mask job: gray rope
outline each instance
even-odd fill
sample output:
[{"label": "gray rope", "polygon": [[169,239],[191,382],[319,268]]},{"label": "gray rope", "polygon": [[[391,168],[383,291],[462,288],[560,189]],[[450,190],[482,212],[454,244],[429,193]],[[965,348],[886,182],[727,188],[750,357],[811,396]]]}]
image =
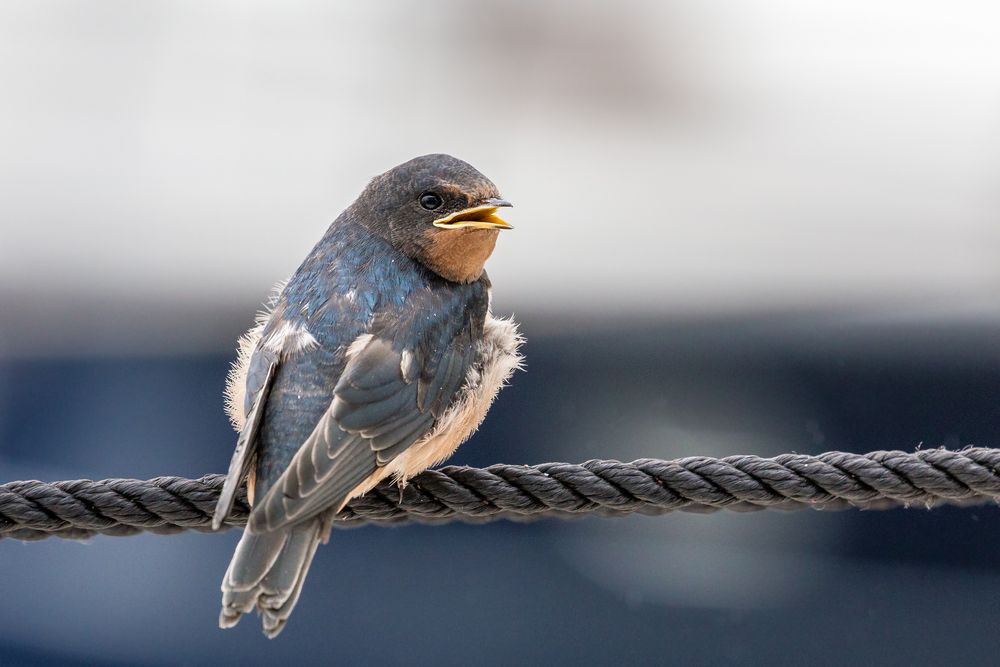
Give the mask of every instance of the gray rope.
[{"label": "gray rope", "polygon": [[[342,528],[364,524],[441,523],[457,519],[476,522],[504,519],[578,516],[588,514],[618,516],[631,513],[658,514],[674,511],[707,512],[727,510],[887,508],[897,506],[976,503],[1000,499],[1000,449],[970,447],[962,450],[878,451],[865,454],[830,452],[814,456],[787,453],[771,458],[743,455],[723,458],[691,457],[674,460],[642,459],[629,463],[595,459],[581,464],[548,463],[531,466],[496,464],[484,469],[451,466],[418,474],[404,489],[388,482],[349,504],[333,524]],[[129,535],[141,532],[174,533],[186,530],[207,531],[224,476],[210,475],[194,480],[165,476],[146,481],[121,479],[64,481],[60,482],[16,481],[0,485],[0,537],[30,540],[51,537],[83,538],[96,534]],[[244,494],[240,496],[226,525],[244,526],[249,511]]]}]

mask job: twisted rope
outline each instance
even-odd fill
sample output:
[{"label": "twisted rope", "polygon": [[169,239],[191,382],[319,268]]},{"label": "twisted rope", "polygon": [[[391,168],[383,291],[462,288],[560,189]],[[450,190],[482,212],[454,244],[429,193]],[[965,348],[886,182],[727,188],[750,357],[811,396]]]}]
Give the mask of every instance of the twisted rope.
[{"label": "twisted rope", "polygon": [[[441,523],[457,519],[476,522],[504,519],[580,516],[586,514],[617,516],[633,513],[658,514],[674,511],[705,512],[727,510],[885,508],[898,506],[977,503],[1000,498],[1000,449],[972,448],[961,450],[877,451],[866,454],[831,452],[813,456],[786,453],[772,458],[743,455],[723,458],[691,457],[674,460],[642,459],[629,463],[597,459],[580,464],[548,463],[531,466],[496,464],[483,469],[455,466],[423,472],[402,489],[388,482],[350,503],[333,524],[341,528],[364,524]],[[0,485],[0,537],[31,540],[49,537],[84,538],[95,534],[129,535],[145,531],[170,534],[186,530],[207,531],[224,476],[208,475],[196,480],[164,476],[146,481],[119,479],[54,482],[16,481]],[[249,510],[244,493],[237,501],[226,525],[244,526]]]}]

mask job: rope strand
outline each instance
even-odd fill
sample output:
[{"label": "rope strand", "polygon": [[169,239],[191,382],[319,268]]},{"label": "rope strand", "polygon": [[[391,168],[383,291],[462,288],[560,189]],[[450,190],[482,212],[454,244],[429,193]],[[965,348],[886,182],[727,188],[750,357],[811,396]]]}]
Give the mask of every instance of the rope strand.
[{"label": "rope strand", "polygon": [[[564,518],[583,515],[618,516],[632,513],[657,514],[672,512],[756,511],[766,509],[882,509],[896,506],[979,503],[1000,498],[1000,449],[971,447],[961,450],[877,451],[866,454],[831,452],[818,455],[784,454],[769,459],[745,454],[722,458],[690,457],[673,460],[641,459],[629,463],[594,459],[581,464],[547,463],[531,466],[496,464],[483,469],[450,466],[421,473],[402,489],[388,482],[350,503],[333,524],[341,528],[365,524],[442,523],[454,520],[481,522],[502,519]],[[16,481],[0,485],[0,537],[29,540],[59,537],[79,539],[98,534],[123,536],[144,532],[168,534],[189,530],[210,531],[211,517],[225,477],[211,474],[195,480],[164,476],[145,481],[124,479],[62,481],[58,482]],[[243,526],[250,511],[242,491],[225,525]]]}]

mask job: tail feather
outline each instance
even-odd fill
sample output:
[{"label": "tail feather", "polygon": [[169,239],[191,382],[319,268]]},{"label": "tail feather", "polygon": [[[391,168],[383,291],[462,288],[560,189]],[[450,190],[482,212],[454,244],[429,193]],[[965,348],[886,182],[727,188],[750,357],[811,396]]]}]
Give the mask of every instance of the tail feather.
[{"label": "tail feather", "polygon": [[273,532],[256,534],[245,531],[239,543],[222,583],[222,608],[219,621],[221,628],[235,627],[242,615],[258,608],[261,614],[265,634],[270,638],[275,637],[283,628],[298,599],[305,578],[323,532],[321,520],[313,520]]}]

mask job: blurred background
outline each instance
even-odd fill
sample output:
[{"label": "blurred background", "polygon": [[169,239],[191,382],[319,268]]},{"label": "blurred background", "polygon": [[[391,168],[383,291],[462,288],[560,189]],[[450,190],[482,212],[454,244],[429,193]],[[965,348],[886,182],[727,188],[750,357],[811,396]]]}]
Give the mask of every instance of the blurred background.
[{"label": "blurred background", "polygon": [[[222,412],[221,392],[237,338],[275,283],[291,274],[325,228],[375,174],[419,154],[446,151],[469,161],[493,179],[516,205],[490,266],[497,310],[524,323],[527,367],[501,395],[483,428],[452,460],[473,465],[620,458],[1000,445],[1000,8],[989,2],[755,0],[737,3],[566,0],[458,2],[92,2],[5,0],[0,18],[0,479],[196,476],[225,470],[235,439]],[[279,640],[265,641],[253,617],[228,633],[217,630],[218,587],[238,533],[1,543],[0,665],[430,664],[994,664],[1000,645],[1000,510],[991,506],[960,510],[724,515],[339,531],[319,553],[295,616]]]}]

